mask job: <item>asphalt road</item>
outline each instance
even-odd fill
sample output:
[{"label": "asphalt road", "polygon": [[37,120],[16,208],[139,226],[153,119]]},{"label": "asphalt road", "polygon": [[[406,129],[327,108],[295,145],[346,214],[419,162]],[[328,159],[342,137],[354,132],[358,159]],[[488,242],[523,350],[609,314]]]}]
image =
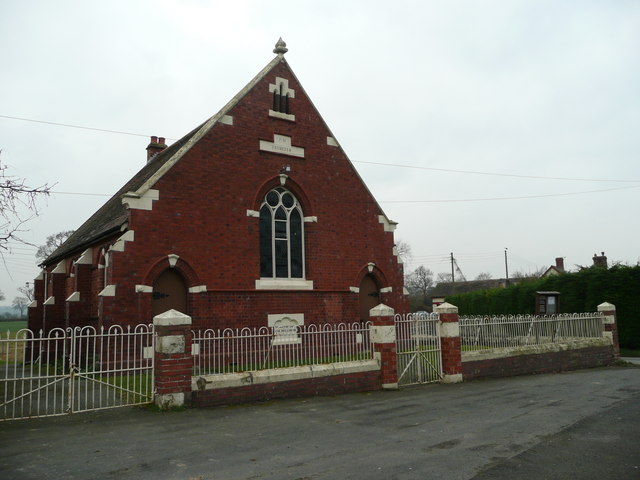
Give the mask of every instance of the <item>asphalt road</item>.
[{"label": "asphalt road", "polygon": [[177,479],[184,480],[243,479],[572,479],[640,479],[640,367],[611,367],[566,373],[469,382],[455,385],[430,385],[397,391],[292,400],[235,407],[199,409],[162,413],[148,409],[128,408],[84,414],[0,423],[0,479]]}]

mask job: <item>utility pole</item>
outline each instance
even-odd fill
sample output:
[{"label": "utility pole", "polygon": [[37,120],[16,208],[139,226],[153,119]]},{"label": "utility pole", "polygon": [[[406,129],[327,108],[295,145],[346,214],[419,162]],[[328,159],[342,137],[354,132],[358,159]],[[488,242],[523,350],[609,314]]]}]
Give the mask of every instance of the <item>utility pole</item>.
[{"label": "utility pole", "polygon": [[451,266],[452,284],[451,293],[454,294],[455,294],[455,285],[454,266],[454,260],[453,253],[452,251],[450,255],[451,259]]},{"label": "utility pole", "polygon": [[508,248],[506,246],[504,252],[505,259],[505,263],[506,279],[505,285],[508,286],[509,284],[508,262],[507,255]]},{"label": "utility pole", "polygon": [[454,258],[453,253],[452,251],[450,255],[451,259],[451,267],[452,283],[455,284],[454,267]]}]

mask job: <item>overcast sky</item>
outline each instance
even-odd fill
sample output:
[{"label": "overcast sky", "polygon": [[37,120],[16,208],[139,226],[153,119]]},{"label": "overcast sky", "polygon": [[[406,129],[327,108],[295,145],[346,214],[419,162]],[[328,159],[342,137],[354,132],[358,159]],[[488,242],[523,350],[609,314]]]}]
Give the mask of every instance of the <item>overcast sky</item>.
[{"label": "overcast sky", "polygon": [[[636,264],[640,259],[640,161],[640,1],[627,1],[326,1],[77,1],[3,0],[0,4],[0,140],[3,164],[30,184],[55,183],[56,194],[39,203],[41,215],[27,224],[24,240],[40,246],[49,234],[79,227],[108,197],[82,194],[114,194],[145,162],[149,134],[178,139],[216,112],[273,58],[272,48],[280,35],[288,43],[287,61],[389,218],[399,222],[395,237],[412,245],[413,257],[406,270],[422,265],[436,272],[450,272],[449,255],[452,251],[468,280],[485,271],[497,278],[505,276],[504,251],[508,248],[509,271],[531,271],[554,264],[554,257],[565,257],[565,266],[589,265],[594,252],[605,251],[610,260]],[[0,274],[0,287],[9,305],[20,287],[38,275],[33,247],[13,243]],[[128,132],[143,136],[116,134],[10,119],[6,116]]]}]

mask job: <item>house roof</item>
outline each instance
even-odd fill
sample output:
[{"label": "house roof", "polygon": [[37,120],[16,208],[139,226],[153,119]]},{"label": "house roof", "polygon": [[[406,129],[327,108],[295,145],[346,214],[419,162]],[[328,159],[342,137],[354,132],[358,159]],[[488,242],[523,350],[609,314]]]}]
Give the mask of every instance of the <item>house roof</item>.
[{"label": "house roof", "polygon": [[155,156],[86,221],[57,249],[42,262],[41,266],[49,266],[72,254],[87,248],[91,244],[120,231],[128,217],[127,207],[122,203],[122,199],[125,194],[136,197],[141,197],[146,192],[188,152],[190,148],[194,145],[215,126],[218,121],[229,111],[271,70],[280,62],[286,62],[282,53],[280,53],[259,72],[251,81],[218,112],[179,140]]},{"label": "house roof", "polygon": [[545,272],[540,275],[540,278],[542,278],[553,275],[558,275],[566,272],[564,270],[560,270],[558,267],[554,266],[550,266]]}]

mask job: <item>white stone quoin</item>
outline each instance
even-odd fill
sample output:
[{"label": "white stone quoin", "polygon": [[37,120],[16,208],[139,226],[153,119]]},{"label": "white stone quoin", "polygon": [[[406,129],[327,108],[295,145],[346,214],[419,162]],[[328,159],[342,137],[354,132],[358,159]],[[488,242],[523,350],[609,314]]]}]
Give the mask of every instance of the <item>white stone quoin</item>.
[{"label": "white stone quoin", "polygon": [[152,210],[152,206],[153,202],[159,200],[159,191],[154,189],[148,189],[144,194],[140,195],[134,192],[128,192],[123,195],[122,202],[126,208],[131,209]]},{"label": "white stone quoin", "polygon": [[98,295],[98,296],[107,297],[111,297],[116,295],[116,285],[107,285]]},{"label": "white stone quoin", "polygon": [[75,290],[66,300],[66,302],[76,302],[80,301],[80,292],[76,291]]}]

